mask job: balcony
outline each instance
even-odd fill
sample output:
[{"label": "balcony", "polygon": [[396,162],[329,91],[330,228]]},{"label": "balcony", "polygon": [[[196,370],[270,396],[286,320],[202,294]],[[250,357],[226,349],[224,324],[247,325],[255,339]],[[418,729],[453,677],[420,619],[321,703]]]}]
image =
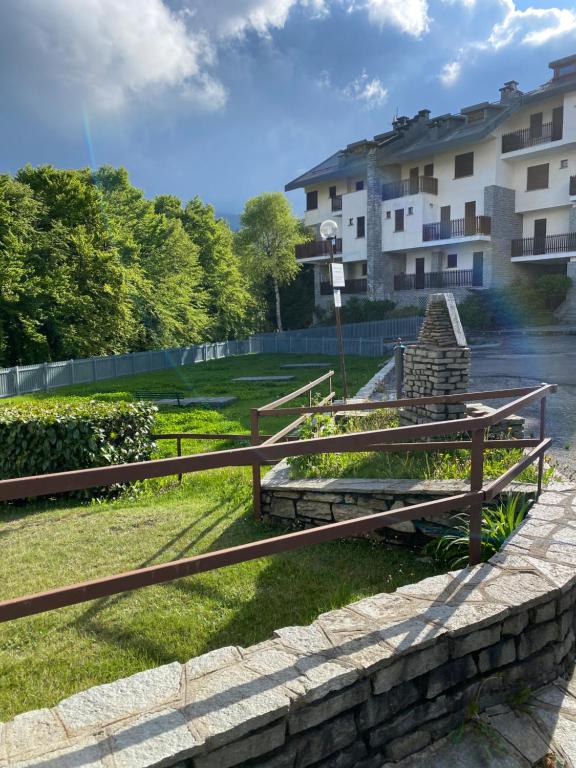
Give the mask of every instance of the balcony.
[{"label": "balcony", "polygon": [[333,212],[337,212],[342,211],[342,195],[336,195],[331,197],[331,211]]},{"label": "balcony", "polygon": [[475,274],[473,269],[468,270],[452,270],[418,274],[405,274],[403,273],[394,275],[394,291],[410,290],[462,287],[471,286],[482,287],[482,275],[481,270]]},{"label": "balcony", "polygon": [[[342,294],[365,294],[367,291],[367,278],[361,278],[357,279],[347,279],[345,287],[340,289]],[[333,289],[330,282],[322,282],[320,285],[320,295],[332,295]]]},{"label": "balcony", "polygon": [[[324,240],[314,241],[301,244],[295,245],[295,255],[297,261],[313,258],[324,257],[329,258],[329,242]],[[342,238],[337,238],[335,243],[334,254],[342,254]]]},{"label": "balcony", "polygon": [[382,200],[384,201],[421,193],[438,194],[438,179],[433,177],[424,176],[420,176],[384,184],[382,188]]},{"label": "balcony", "polygon": [[478,216],[438,222],[423,225],[422,237],[423,241],[427,242],[450,239],[456,239],[474,236],[491,234],[491,217],[487,216]]},{"label": "balcony", "polygon": [[502,153],[506,153],[554,141],[561,140],[563,135],[562,131],[562,127],[549,122],[542,125],[540,130],[536,130],[529,128],[522,129],[506,134],[502,135]]},{"label": "balcony", "polygon": [[574,252],[576,251],[576,232],[532,238],[513,239],[511,243],[511,254],[512,258]]}]

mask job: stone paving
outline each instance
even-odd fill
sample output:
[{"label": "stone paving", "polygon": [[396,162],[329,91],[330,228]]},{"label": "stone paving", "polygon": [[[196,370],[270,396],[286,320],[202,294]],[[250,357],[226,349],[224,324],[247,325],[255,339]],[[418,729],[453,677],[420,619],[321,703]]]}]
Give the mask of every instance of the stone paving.
[{"label": "stone paving", "polygon": [[[272,639],[248,648],[226,647],[181,664],[176,662],[70,696],[53,708],[22,714],[0,727],[0,768],[158,768],[184,765],[188,768],[229,768],[240,765],[261,768],[376,768],[396,766],[526,766],[545,749],[558,753],[568,767],[575,764],[574,680],[556,680],[574,669],[576,580],[576,487],[556,482],[539,500],[499,553],[483,565],[444,574],[322,614],[309,626],[278,629]],[[474,753],[497,742],[496,731],[511,748],[494,763],[471,762]],[[516,712],[499,706],[530,688],[537,691],[528,702],[530,722]],[[459,742],[441,740],[459,727],[465,738]],[[402,763],[435,741],[434,752]]]}]

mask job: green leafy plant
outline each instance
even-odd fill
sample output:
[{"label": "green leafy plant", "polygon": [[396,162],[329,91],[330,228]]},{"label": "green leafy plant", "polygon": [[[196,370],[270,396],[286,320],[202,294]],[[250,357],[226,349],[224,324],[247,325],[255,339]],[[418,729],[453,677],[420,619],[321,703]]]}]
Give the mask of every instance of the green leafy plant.
[{"label": "green leafy plant", "polygon": [[[481,560],[486,561],[499,550],[504,542],[525,518],[529,504],[528,500],[520,494],[512,494],[495,507],[487,507],[483,508],[481,535]],[[434,541],[426,545],[426,550],[438,563],[451,568],[463,567],[467,562],[468,558],[470,535],[469,517],[465,514],[460,514],[455,516],[459,522],[453,529]]]},{"label": "green leafy plant", "polygon": [[154,445],[150,436],[157,408],[145,403],[74,400],[55,400],[25,401],[0,407],[0,479],[19,477],[146,460],[150,458]]}]

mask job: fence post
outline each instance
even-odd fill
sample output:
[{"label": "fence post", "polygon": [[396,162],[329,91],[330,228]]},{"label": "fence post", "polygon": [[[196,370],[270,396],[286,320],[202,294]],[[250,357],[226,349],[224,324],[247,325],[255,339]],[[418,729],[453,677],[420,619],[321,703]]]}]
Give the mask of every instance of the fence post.
[{"label": "fence post", "polygon": [[[484,431],[481,429],[477,429],[472,432],[470,491],[482,491],[484,475]],[[482,516],[482,500],[474,503],[470,508],[469,517],[469,532],[470,536],[469,543],[469,563],[471,566],[476,565],[481,561],[481,554]]]},{"label": "fence post", "polygon": [[[540,441],[545,440],[546,424],[546,395],[540,400]],[[537,498],[539,497],[542,491],[544,463],[544,456],[543,454],[539,457],[538,466]],[[540,385],[545,387],[545,384]]]},{"label": "fence post", "polygon": [[[182,440],[181,436],[177,436],[177,453],[178,457],[182,457]],[[178,481],[181,485],[182,481],[182,473],[178,473]]]},{"label": "fence post", "polygon": [[168,349],[166,348],[164,348],[164,367],[165,369],[169,368],[169,360]]},{"label": "fence post", "polygon": [[[254,515],[257,520],[261,520],[262,515],[261,504],[261,465],[255,462],[252,466],[253,492],[253,505]],[[250,412],[251,428],[251,445],[255,446],[260,444],[259,435],[259,412],[257,408],[253,408]]]},{"label": "fence post", "polygon": [[18,395],[20,394],[20,387],[19,366],[17,365],[12,368],[13,374],[13,383],[15,394]]},{"label": "fence post", "polygon": [[395,369],[396,387],[396,398],[401,400],[403,387],[404,363],[404,354],[405,348],[400,337],[399,337],[394,348]]},{"label": "fence post", "polygon": [[69,361],[70,369],[70,376],[71,384],[73,385],[76,383],[75,378],[76,380],[75,373],[75,361],[76,360],[72,359]]},{"label": "fence post", "polygon": [[129,353],[130,361],[131,359],[131,364],[132,374],[136,373],[135,372],[135,353]]},{"label": "fence post", "polygon": [[92,368],[92,381],[96,383],[97,378],[96,377],[96,361],[94,357],[91,358]]},{"label": "fence post", "polygon": [[117,356],[115,353],[112,357],[114,378],[118,378],[117,361]]},{"label": "fence post", "polygon": [[44,362],[42,366],[43,378],[43,387],[44,391],[48,391],[48,366],[47,362]]}]

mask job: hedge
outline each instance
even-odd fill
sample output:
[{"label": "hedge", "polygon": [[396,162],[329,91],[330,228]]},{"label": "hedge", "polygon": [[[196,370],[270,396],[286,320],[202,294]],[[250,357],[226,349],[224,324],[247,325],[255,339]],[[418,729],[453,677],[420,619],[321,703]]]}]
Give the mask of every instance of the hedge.
[{"label": "hedge", "polygon": [[0,479],[26,476],[146,460],[150,458],[154,445],[151,434],[156,408],[150,404],[129,402],[39,400],[0,405]]}]

